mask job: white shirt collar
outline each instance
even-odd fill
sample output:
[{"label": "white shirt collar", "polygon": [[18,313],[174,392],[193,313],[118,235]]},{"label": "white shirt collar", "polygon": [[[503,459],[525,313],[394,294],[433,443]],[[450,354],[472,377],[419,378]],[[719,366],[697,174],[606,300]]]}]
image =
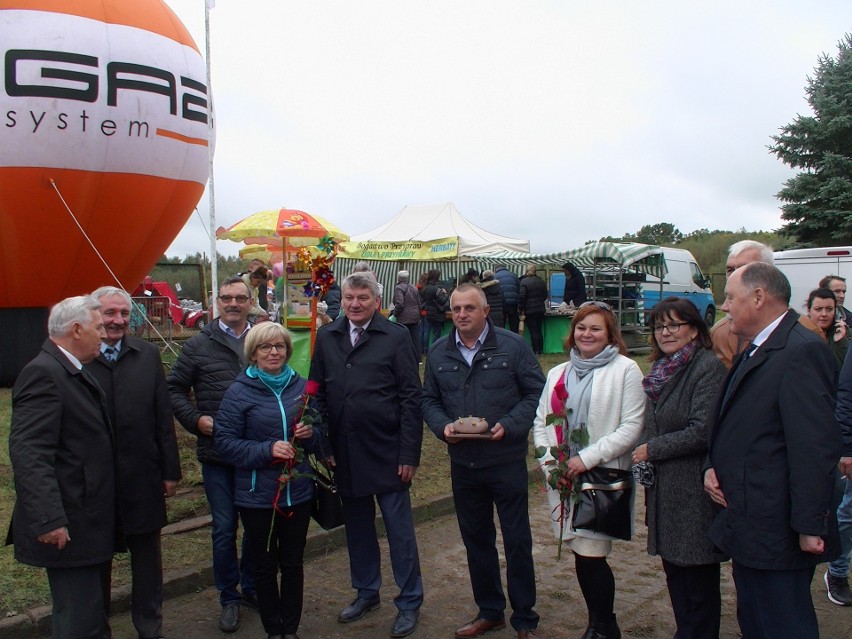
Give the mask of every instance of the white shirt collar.
[{"label": "white shirt collar", "polygon": [[251,323],[247,322],[246,327],[243,332],[239,335],[236,334],[235,330],[228,326],[219,318],[219,326],[222,331],[226,334],[232,337],[239,339],[248,332],[252,325]]},{"label": "white shirt collar", "polygon": [[57,347],[69,360],[78,370],[82,370],[83,366],[79,359],[75,357],[75,356],[58,344],[54,343]]},{"label": "white shirt collar", "polygon": [[755,338],[752,343],[755,347],[754,351],[767,340],[770,335],[778,326],[786,315],[788,311],[786,311],[763,329]]}]

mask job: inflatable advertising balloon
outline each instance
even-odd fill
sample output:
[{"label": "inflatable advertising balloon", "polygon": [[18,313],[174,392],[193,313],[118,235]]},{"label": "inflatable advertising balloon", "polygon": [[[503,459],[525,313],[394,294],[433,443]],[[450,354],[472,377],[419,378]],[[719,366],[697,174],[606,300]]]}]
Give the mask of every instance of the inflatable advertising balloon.
[{"label": "inflatable advertising balloon", "polygon": [[[0,97],[0,315],[12,309],[46,308],[61,299],[115,283],[111,270],[125,288],[134,289],[177,235],[202,195],[208,175],[208,97],[204,59],[183,24],[162,0],[0,0],[0,53],[3,57]],[[4,334],[10,335],[7,315]]]}]

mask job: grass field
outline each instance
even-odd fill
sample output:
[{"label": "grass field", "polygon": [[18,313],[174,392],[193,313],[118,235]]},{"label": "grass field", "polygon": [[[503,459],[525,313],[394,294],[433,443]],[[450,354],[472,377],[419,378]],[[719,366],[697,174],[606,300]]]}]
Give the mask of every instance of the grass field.
[{"label": "grass field", "polygon": [[[15,561],[12,546],[0,546],[0,617],[36,606],[48,603],[50,599],[46,577],[43,570],[23,565]],[[183,477],[176,497],[168,500],[169,521],[174,522],[208,513],[206,501],[202,490],[200,468],[195,456],[194,438],[176,423],[176,430],[180,446]],[[421,463],[411,489],[412,501],[416,505],[428,502],[433,498],[450,492],[448,456],[446,446],[425,429]],[[210,559],[210,532],[208,526],[192,531],[163,537],[163,560],[166,571],[197,565]],[[15,498],[8,448],[8,439],[11,416],[11,389],[0,389],[0,531],[5,539]],[[113,583],[116,587],[129,583],[129,562],[127,554],[117,554],[114,562]],[[545,372],[564,360],[564,355],[541,355],[540,361]],[[641,356],[635,359],[645,372],[648,368],[647,357]]]}]

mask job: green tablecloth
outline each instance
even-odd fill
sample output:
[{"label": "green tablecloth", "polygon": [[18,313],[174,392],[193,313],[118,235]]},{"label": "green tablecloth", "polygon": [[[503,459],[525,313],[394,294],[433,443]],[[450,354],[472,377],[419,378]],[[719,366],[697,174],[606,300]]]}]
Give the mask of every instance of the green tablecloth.
[{"label": "green tablecloth", "polygon": [[291,335],[293,344],[293,353],[289,362],[290,366],[303,377],[307,378],[309,373],[311,356],[310,349],[310,329],[304,328],[291,328],[288,329]]},{"label": "green tablecloth", "polygon": [[[566,315],[545,315],[542,329],[544,342],[544,353],[550,354],[564,352],[563,345],[564,340],[570,330],[571,318]],[[452,321],[448,320],[444,323],[442,335],[447,335],[451,330],[453,326]],[[529,335],[525,333],[525,339],[529,344],[530,340]]]}]

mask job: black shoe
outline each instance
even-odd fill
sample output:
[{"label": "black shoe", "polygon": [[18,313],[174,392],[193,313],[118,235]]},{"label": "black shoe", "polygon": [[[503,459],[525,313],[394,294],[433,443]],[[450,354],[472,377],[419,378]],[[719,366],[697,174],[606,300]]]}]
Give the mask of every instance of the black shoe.
[{"label": "black shoe", "polygon": [[621,634],[620,630],[614,614],[610,620],[602,621],[594,615],[590,615],[589,626],[581,639],[621,639]]},{"label": "black shoe", "polygon": [[224,605],[220,615],[218,624],[221,631],[228,633],[232,633],[239,629],[240,625],[240,603],[230,603]]},{"label": "black shoe", "polygon": [[380,607],[380,600],[370,600],[358,597],[348,606],[341,611],[338,617],[338,622],[347,623],[354,621],[363,617],[367,613]]},{"label": "black shoe", "polygon": [[419,610],[400,610],[392,627],[391,632],[391,637],[396,638],[404,637],[414,632],[417,626],[419,619]]},{"label": "black shoe", "polygon": [[852,605],[852,592],[849,587],[848,578],[842,578],[831,575],[827,569],[824,578],[827,588],[827,597],[834,604],[842,606],[848,606]]},{"label": "black shoe", "polygon": [[259,610],[259,607],[255,592],[243,592],[241,596],[241,600],[240,605],[243,607],[249,608],[253,610]]}]

